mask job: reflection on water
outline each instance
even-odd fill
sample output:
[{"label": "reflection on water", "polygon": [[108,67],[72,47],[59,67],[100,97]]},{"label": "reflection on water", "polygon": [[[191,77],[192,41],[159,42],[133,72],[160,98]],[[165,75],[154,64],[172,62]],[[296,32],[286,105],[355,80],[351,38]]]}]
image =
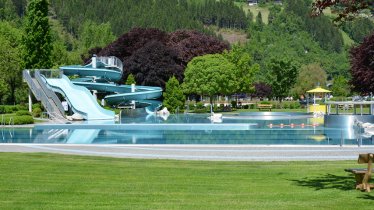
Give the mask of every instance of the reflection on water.
[{"label": "reflection on water", "polygon": [[[56,144],[54,143],[69,144],[266,144],[284,144],[307,145],[340,145],[343,139],[344,144],[356,145],[359,138],[352,128],[347,129],[343,128],[325,128],[321,125],[317,126],[312,126],[313,123],[310,118],[292,118],[272,119],[262,120],[242,117],[234,118],[236,117],[223,118],[223,123],[228,123],[232,124],[239,123],[244,124],[255,123],[247,130],[233,130],[222,128],[222,130],[216,129],[211,130],[206,128],[196,130],[186,126],[186,129],[169,129],[176,123],[206,123],[215,126],[215,124],[211,124],[208,114],[190,115],[171,115],[165,120],[156,116],[149,116],[145,114],[137,114],[136,116],[128,117],[122,117],[120,129],[110,122],[103,123],[113,125],[113,127],[105,125],[105,129],[73,129],[67,125],[63,126],[59,129],[52,129],[47,127],[44,129],[16,128],[18,129],[6,128],[1,128],[1,133],[0,142],[5,143],[45,143]],[[141,130],[132,130],[126,129],[126,125],[137,123],[145,128]],[[143,125],[140,123],[155,124],[165,124],[165,127],[162,126],[156,129],[148,129]],[[373,145],[372,138],[362,138],[362,145]],[[98,122],[87,122],[96,125]],[[100,124],[96,127],[100,128]]]}]

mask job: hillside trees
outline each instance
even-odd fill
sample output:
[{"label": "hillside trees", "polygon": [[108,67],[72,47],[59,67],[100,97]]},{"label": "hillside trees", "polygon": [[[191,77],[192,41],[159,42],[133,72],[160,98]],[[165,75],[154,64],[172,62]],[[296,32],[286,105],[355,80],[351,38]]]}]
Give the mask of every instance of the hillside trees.
[{"label": "hillside trees", "polygon": [[335,18],[335,21],[340,22],[351,19],[361,11],[365,9],[369,9],[373,14],[374,8],[374,2],[371,0],[318,0],[320,1],[315,1],[313,4],[313,15],[317,16],[321,14],[327,7],[336,7],[338,10],[338,17]]},{"label": "hillside trees", "polygon": [[25,48],[24,56],[23,57],[24,63],[24,67],[28,69],[39,68],[48,68],[52,67],[51,52],[52,48],[51,41],[50,27],[48,17],[48,0],[32,0],[29,4],[27,10],[26,22],[25,29],[25,36],[23,37],[23,41]]},{"label": "hillside trees", "polygon": [[322,15],[318,17],[314,18],[310,17],[310,9],[311,1],[299,0],[286,0],[285,13],[287,14],[291,13],[295,14],[302,19],[303,23],[302,25],[304,30],[308,31],[308,32],[320,45],[323,49],[335,52],[341,52],[343,48],[343,37],[339,31],[331,22],[327,17]]},{"label": "hillside trees", "polygon": [[374,92],[374,37],[374,33],[369,36],[365,38],[363,42],[358,47],[353,47],[350,51],[350,59],[351,67],[350,72],[352,76],[351,83],[353,85],[353,89],[361,93],[367,93]]}]

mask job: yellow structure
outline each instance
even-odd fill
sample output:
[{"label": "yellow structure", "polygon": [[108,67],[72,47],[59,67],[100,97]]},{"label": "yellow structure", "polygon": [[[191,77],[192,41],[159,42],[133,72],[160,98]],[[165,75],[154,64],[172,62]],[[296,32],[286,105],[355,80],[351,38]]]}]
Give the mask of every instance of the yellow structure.
[{"label": "yellow structure", "polygon": [[313,93],[313,105],[309,106],[308,108],[309,112],[313,112],[314,113],[318,112],[319,113],[323,113],[325,114],[327,112],[326,107],[326,105],[324,105],[316,104],[316,102],[315,97],[316,93],[324,93],[322,94],[330,93],[331,91],[324,89],[320,87],[317,87],[317,88],[307,91],[307,93]]}]

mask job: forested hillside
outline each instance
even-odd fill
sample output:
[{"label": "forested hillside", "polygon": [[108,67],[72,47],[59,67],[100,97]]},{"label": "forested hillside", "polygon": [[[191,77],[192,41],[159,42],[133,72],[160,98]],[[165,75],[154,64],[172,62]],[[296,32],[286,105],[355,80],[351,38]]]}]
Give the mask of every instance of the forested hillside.
[{"label": "forested hillside", "polygon": [[[219,0],[94,0],[50,0],[48,17],[51,28],[51,61],[54,69],[62,65],[83,63],[93,52],[103,55],[118,55],[126,65],[126,77],[129,73],[138,74],[137,79],[143,84],[150,84],[147,75],[149,71],[162,73],[166,67],[174,66],[179,73],[175,76],[182,81],[184,68],[193,57],[209,53],[221,53],[223,49],[233,48],[215,38],[220,37],[219,31],[224,31],[226,35],[241,34],[241,42],[238,48],[262,68],[254,75],[257,84],[269,83],[270,65],[274,58],[284,58],[293,61],[301,71],[311,66],[324,74],[329,82],[341,75],[346,81],[350,80],[348,51],[352,46],[361,43],[367,35],[374,33],[374,24],[371,18],[359,17],[352,21],[345,22],[338,26],[333,23],[334,11],[330,11],[326,16],[310,17],[312,0],[283,0],[281,4],[272,4],[273,1],[263,0],[257,6],[249,7],[245,1]],[[18,103],[26,100],[26,89],[22,84],[21,71],[24,67],[24,56],[23,42],[25,35],[25,19],[27,3],[31,0],[0,0],[0,48],[2,65],[0,67],[0,102],[5,103]],[[163,86],[172,73],[159,79],[156,85]],[[163,36],[163,40],[155,39],[150,30]],[[207,42],[216,46],[215,50],[207,50],[215,47],[208,47]],[[150,60],[153,65],[145,65]],[[16,70],[9,74],[10,68]],[[142,48],[133,47],[142,44]]]}]

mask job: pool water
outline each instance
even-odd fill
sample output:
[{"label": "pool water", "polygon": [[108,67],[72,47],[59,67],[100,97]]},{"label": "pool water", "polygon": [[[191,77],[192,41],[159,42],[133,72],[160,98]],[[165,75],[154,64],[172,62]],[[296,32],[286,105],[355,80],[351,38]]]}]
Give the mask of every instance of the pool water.
[{"label": "pool water", "polygon": [[364,145],[373,145],[372,139],[361,138],[355,134],[354,129],[332,128],[325,128],[322,124],[318,124],[313,116],[302,114],[285,114],[259,115],[242,113],[238,115],[224,115],[222,123],[212,123],[209,118],[209,114],[189,114],[171,115],[166,120],[158,116],[138,115],[130,117],[122,117],[121,123],[113,124],[113,122],[93,122],[81,124],[59,125],[38,125],[33,128],[1,128],[0,138],[0,142],[4,143],[77,144],[229,144],[290,145],[357,145],[358,143]]}]

